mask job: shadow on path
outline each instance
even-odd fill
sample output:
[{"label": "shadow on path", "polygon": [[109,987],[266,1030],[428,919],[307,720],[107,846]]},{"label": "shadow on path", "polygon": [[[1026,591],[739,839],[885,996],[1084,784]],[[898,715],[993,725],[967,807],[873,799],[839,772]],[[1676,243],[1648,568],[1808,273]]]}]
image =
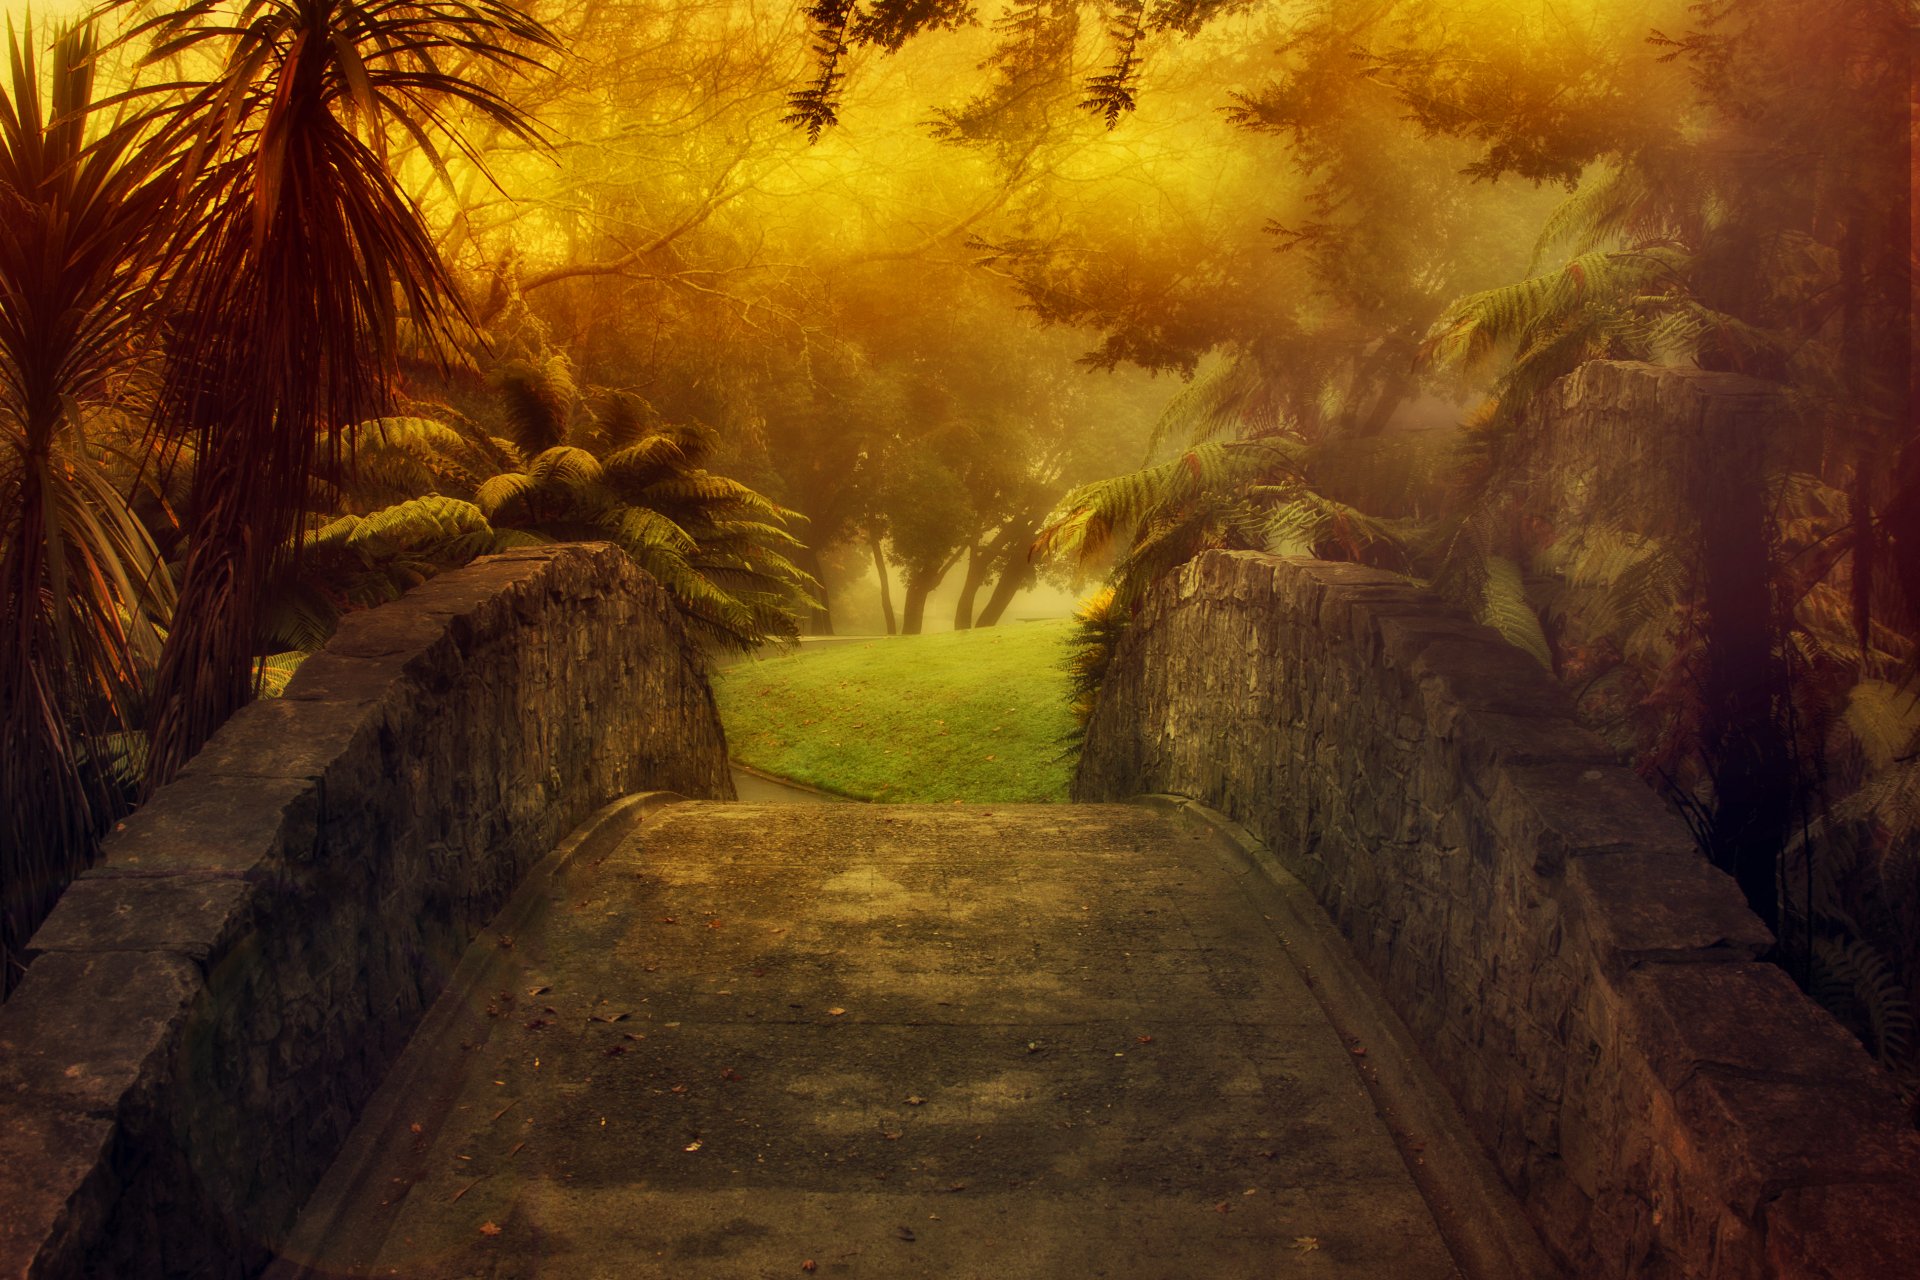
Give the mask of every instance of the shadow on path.
[{"label": "shadow on path", "polygon": [[1203,829],[1140,806],[783,806],[687,802],[664,807],[615,847],[574,861],[510,938],[482,937],[486,966],[409,1050],[342,1157],[353,1184],[322,1189],[327,1220],[302,1224],[312,1275],[462,1277],[979,1277],[983,1280],[1235,1280],[1293,1275],[1364,1280],[1442,1280],[1458,1272],[1340,1037],[1286,954],[1276,905]]}]

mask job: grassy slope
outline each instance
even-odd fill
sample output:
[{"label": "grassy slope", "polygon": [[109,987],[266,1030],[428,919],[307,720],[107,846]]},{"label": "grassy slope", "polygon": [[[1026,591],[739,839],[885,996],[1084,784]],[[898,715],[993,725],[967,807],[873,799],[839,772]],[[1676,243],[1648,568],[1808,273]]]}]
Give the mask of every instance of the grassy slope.
[{"label": "grassy slope", "polygon": [[733,757],[753,768],[851,796],[892,801],[1064,801],[1070,766],[1061,756],[1072,725],[1064,663],[1070,622],[1055,621],[847,644],[742,664],[715,676],[714,684]]}]

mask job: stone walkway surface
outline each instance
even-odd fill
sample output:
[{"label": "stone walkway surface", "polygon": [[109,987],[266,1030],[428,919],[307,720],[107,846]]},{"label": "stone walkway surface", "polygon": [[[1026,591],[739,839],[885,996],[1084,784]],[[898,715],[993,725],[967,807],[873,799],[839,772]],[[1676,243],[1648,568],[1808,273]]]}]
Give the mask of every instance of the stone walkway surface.
[{"label": "stone walkway surface", "polygon": [[611,853],[574,862],[537,914],[510,939],[488,937],[487,977],[428,1023],[347,1149],[358,1165],[350,1187],[316,1196],[305,1274],[417,1277],[977,1277],[981,1280],[1234,1280],[1291,1276],[1424,1280],[1458,1273],[1343,1044],[1281,946],[1257,877],[1240,874],[1208,833],[1157,810],[1128,806],[800,806],[687,802],[660,809]]}]

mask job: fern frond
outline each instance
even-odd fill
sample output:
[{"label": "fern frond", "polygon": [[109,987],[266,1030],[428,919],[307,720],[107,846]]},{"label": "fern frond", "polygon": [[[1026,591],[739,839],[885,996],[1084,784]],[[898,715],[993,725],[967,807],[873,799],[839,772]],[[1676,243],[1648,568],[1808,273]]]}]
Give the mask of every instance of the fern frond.
[{"label": "fern frond", "polygon": [[1280,418],[1268,381],[1251,355],[1243,353],[1208,364],[1167,404],[1151,430],[1148,446],[1149,456],[1169,437],[1179,437],[1197,445],[1227,433],[1250,437],[1277,429]]},{"label": "fern frond", "polygon": [[1844,716],[1845,723],[1861,746],[1871,768],[1876,772],[1886,769],[1896,760],[1913,756],[1920,733],[1920,691],[1882,680],[1862,679],[1849,691]]},{"label": "fern frond", "polygon": [[1494,628],[1511,644],[1530,655],[1543,666],[1552,668],[1552,656],[1543,629],[1526,593],[1523,575],[1518,565],[1506,557],[1489,555],[1485,560],[1486,576],[1477,616],[1479,621]]},{"label": "fern frond", "polygon": [[495,371],[492,382],[499,395],[502,412],[515,444],[526,454],[537,454],[565,443],[569,436],[577,394],[571,362],[562,354],[555,353],[540,361],[518,360],[505,363]]},{"label": "fern frond", "polygon": [[1911,1052],[1914,1043],[1915,1021],[1913,1007],[1886,957],[1862,938],[1815,937],[1813,948],[1812,994],[1821,1003],[1860,1033],[1870,1052],[1884,1063],[1901,1061]]},{"label": "fern frond", "polygon": [[517,472],[494,475],[480,485],[474,496],[474,502],[488,519],[495,524],[514,523],[526,512],[529,499],[538,486],[529,474]]},{"label": "fern frond", "polygon": [[588,451],[577,447],[561,445],[544,451],[530,461],[527,471],[529,477],[538,488],[565,495],[571,502],[578,502],[586,492],[598,486],[603,478],[603,469],[598,459]]}]

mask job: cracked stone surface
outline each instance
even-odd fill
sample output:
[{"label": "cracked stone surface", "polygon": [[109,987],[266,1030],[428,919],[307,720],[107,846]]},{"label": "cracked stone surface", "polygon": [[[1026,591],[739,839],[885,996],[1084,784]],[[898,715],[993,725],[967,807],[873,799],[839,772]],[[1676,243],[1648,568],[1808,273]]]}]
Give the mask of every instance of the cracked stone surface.
[{"label": "cracked stone surface", "polygon": [[1035,1278],[1452,1277],[1457,1271],[1344,1046],[1291,964],[1254,884],[1235,873],[1210,839],[1156,811],[1127,806],[940,807],[686,803],[664,809],[601,861],[572,865],[533,922],[491,946],[490,972],[405,1060],[348,1149],[360,1169],[306,1274],[421,1277],[737,1277],[786,1276]]}]

